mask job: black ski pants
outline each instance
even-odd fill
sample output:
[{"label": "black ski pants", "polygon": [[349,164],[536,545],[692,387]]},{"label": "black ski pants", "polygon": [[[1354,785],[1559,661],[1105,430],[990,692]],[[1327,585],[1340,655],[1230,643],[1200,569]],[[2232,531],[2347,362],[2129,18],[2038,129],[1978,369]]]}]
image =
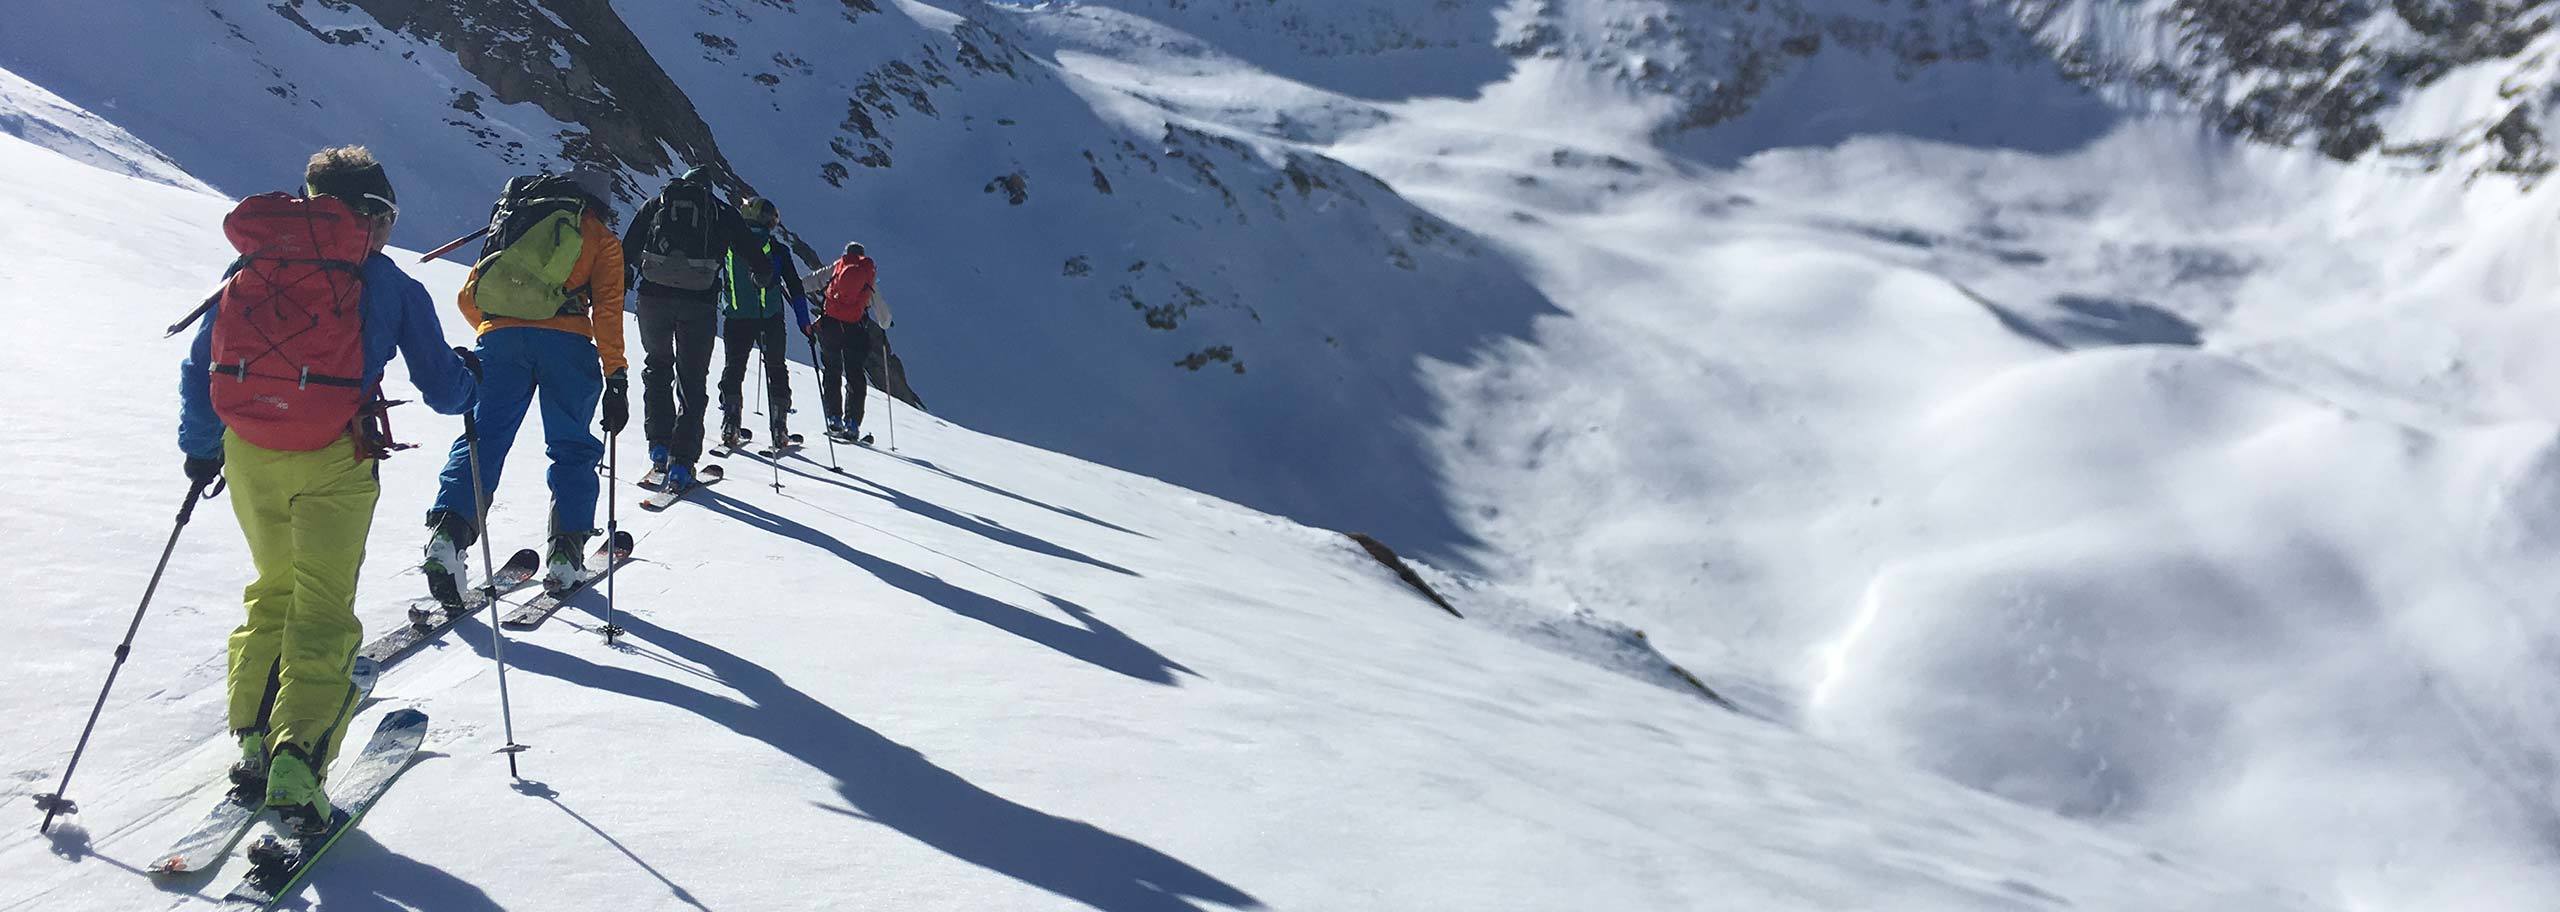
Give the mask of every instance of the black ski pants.
[{"label": "black ski pants", "polygon": [[644,431],[650,445],[667,447],[671,464],[693,465],[700,459],[708,404],[707,378],[717,325],[716,302],[710,299],[695,299],[641,294],[636,308],[643,344]]},{"label": "black ski pants", "polygon": [[770,428],[778,445],[786,433],[791,406],[789,383],[786,319],[780,313],[764,318],[726,317],[721,333],[726,358],[718,389],[720,406],[724,414],[723,430],[739,427],[742,416],[744,381],[751,357],[761,347],[769,402]]},{"label": "black ski pants", "polygon": [[858,434],[865,406],[864,367],[871,353],[871,338],[862,325],[846,323],[831,318],[818,321],[817,335],[820,351],[822,405],[830,420],[842,416],[848,431]]}]

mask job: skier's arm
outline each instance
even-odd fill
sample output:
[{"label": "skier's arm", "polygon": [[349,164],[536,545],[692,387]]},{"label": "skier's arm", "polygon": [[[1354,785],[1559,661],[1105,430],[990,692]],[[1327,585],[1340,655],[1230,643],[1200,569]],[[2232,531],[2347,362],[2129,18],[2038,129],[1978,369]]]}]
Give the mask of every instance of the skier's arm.
[{"label": "skier's arm", "polygon": [[748,263],[756,285],[762,288],[774,288],[775,282],[772,267],[762,248],[762,240],[756,237],[743,218],[734,208],[719,206],[717,233],[725,238],[730,249],[737,259]]},{"label": "skier's arm", "polygon": [[208,364],[211,358],[210,345],[213,317],[209,316],[199,321],[187,358],[182,361],[181,392],[182,403],[178,439],[181,450],[189,457],[208,459],[220,458],[223,454],[224,422],[211,406]]},{"label": "skier's arm", "polygon": [[788,259],[790,255],[787,248],[781,248],[774,254],[774,262],[777,275],[782,281],[786,297],[792,307],[796,320],[795,326],[805,331],[811,322],[809,300],[804,286],[796,270],[792,269]]},{"label": "skier's arm", "polygon": [[[641,206],[633,215],[627,232],[622,239],[622,251],[646,250],[650,239],[649,233],[659,204],[657,199],[653,198]],[[632,276],[626,271],[626,282],[634,280]]]},{"label": "skier's arm", "polygon": [[604,373],[608,376],[627,369],[624,330],[626,268],[622,246],[600,220],[591,216],[584,222],[586,269],[586,278],[590,294],[590,316],[593,337]]},{"label": "skier's arm", "polygon": [[389,289],[397,296],[399,317],[398,350],[409,371],[411,382],[420,391],[423,402],[441,414],[459,414],[471,407],[476,398],[477,382],[459,355],[448,346],[431,297],[422,285],[404,276]]},{"label": "skier's arm", "polygon": [[872,289],[867,311],[873,321],[884,328],[894,326],[894,317],[884,295],[879,292],[875,284]]}]

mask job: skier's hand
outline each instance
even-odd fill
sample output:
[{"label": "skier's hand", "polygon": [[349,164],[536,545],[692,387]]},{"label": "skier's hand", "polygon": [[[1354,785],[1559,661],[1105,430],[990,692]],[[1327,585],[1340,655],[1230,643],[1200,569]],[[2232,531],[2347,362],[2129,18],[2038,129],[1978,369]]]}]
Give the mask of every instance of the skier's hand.
[{"label": "skier's hand", "polygon": [[614,435],[628,425],[628,410],[627,373],[618,371],[607,379],[601,409],[601,428],[608,435]]},{"label": "skier's hand", "polygon": [[184,472],[191,482],[198,485],[210,485],[221,477],[225,459],[218,456],[213,458],[187,457],[184,462]]},{"label": "skier's hand", "polygon": [[477,381],[482,378],[482,365],[477,353],[468,347],[456,346],[453,350],[464,363],[466,367]]},{"label": "skier's hand", "polygon": [[815,331],[816,325],[814,322],[801,323],[799,329],[800,333],[814,344],[815,340]]}]

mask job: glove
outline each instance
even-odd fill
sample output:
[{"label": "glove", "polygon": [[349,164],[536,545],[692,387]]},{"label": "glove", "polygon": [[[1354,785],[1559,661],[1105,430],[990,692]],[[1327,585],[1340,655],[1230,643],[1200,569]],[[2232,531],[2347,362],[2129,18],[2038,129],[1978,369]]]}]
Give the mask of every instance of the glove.
[{"label": "glove", "polygon": [[481,362],[475,351],[467,347],[456,346],[453,350],[464,363],[466,367],[476,380],[482,379],[482,367]]},{"label": "glove", "polygon": [[816,325],[815,322],[806,322],[799,325],[799,330],[802,335],[814,342]]},{"label": "glove", "polygon": [[622,371],[618,371],[606,380],[601,410],[601,428],[608,435],[614,435],[628,425],[628,410],[627,375]]},{"label": "glove", "polygon": [[223,457],[203,458],[189,456],[184,460],[184,471],[190,481],[198,485],[209,485],[220,477],[224,466]]}]

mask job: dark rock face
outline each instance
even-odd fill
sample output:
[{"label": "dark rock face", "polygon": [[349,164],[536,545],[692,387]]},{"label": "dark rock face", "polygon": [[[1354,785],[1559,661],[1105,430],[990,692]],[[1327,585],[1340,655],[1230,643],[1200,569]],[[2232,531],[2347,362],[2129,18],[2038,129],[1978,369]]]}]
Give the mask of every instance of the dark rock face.
[{"label": "dark rock face", "polygon": [[[607,0],[533,0],[529,2],[441,2],[437,0],[337,0],[371,16],[385,28],[443,47],[488,91],[459,91],[451,104],[457,115],[447,123],[480,136],[481,145],[514,164],[533,160],[532,151],[615,172],[666,175],[692,165],[711,166],[724,174],[723,184],[735,195],[752,195],[755,189],[734,175],[714,133],[683,90],[656,61]],[[564,125],[555,150],[528,150],[483,125],[482,103],[488,99],[505,104],[531,103]],[[361,30],[316,31],[301,19],[298,9],[315,0],[291,0],[273,5],[277,12],[326,42],[362,44],[368,40]],[[703,35],[706,52],[718,52],[721,38]],[[637,198],[652,188],[628,187],[625,199]]]},{"label": "dark rock face", "polygon": [[[2554,6],[2532,0],[2168,0],[2155,24],[2176,37],[2177,59],[2138,61],[2084,42],[2054,45],[2053,52],[2073,75],[2088,82],[2167,90],[2201,106],[2227,131],[2269,143],[2307,145],[2341,161],[2378,155],[2434,169],[2463,164],[2478,170],[2539,178],[2553,167],[2538,123],[2559,99],[2552,87],[2510,75],[2498,94],[2511,105],[2503,113],[2441,135],[2390,135],[2384,123],[2392,108],[2467,66],[2515,60],[2553,25]],[[2058,0],[2015,0],[2020,17],[2032,25],[2048,24],[2065,12]]]}]

